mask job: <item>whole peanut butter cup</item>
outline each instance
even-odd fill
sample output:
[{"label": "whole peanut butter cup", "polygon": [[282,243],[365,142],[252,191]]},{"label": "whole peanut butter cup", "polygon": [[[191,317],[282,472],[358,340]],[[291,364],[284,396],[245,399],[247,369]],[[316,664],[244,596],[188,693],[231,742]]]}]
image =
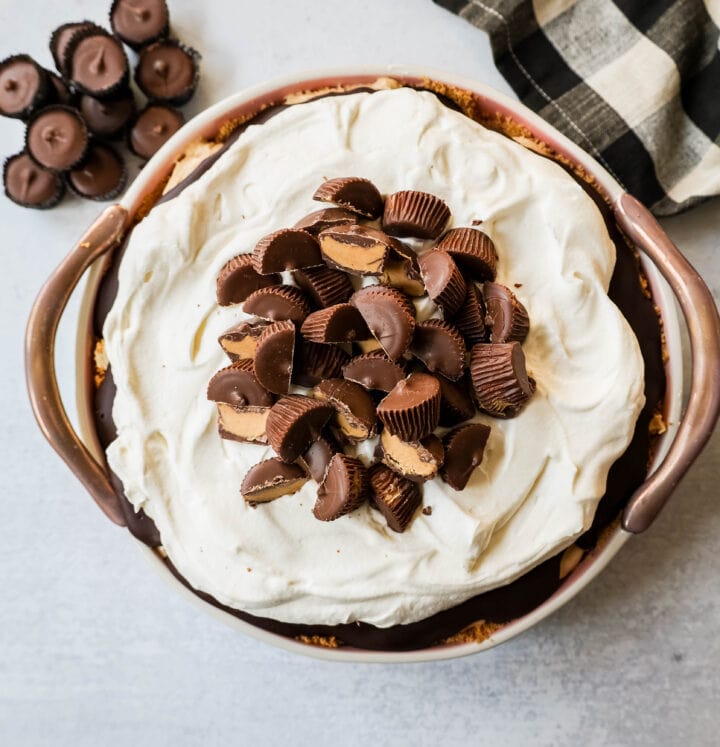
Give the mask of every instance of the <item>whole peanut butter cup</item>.
[{"label": "whole peanut butter cup", "polygon": [[255,290],[243,303],[243,309],[246,313],[255,315],[271,321],[280,321],[289,320],[300,325],[311,310],[310,304],[301,290],[295,286],[283,285],[272,285]]},{"label": "whole peanut butter cup", "polygon": [[435,239],[441,234],[450,218],[450,210],[444,201],[432,194],[413,190],[405,190],[388,195],[385,200],[382,222],[383,229],[392,236],[428,239]]},{"label": "whole peanut butter cup", "polygon": [[331,207],[333,208],[326,208],[315,211],[305,216],[295,224],[294,228],[303,230],[315,236],[317,236],[324,229],[340,225],[356,223],[358,219],[358,215],[344,208]]},{"label": "whole peanut butter cup", "polygon": [[349,302],[358,309],[373,336],[377,339],[386,354],[393,360],[399,359],[409,347],[415,327],[415,308],[411,301],[401,292],[396,289],[382,286],[368,286],[357,291],[352,295]]},{"label": "whole peanut butter cup", "polygon": [[293,368],[292,382],[301,386],[312,387],[326,379],[339,377],[342,371],[342,367],[348,362],[350,357],[341,347],[301,340],[296,350],[296,363]]},{"label": "whole peanut butter cup", "polygon": [[487,333],[485,325],[485,304],[480,289],[471,281],[467,286],[465,298],[459,310],[452,318],[452,322],[462,335],[468,347],[487,341]]},{"label": "whole peanut butter cup", "polygon": [[497,283],[487,283],[483,284],[483,293],[486,309],[485,322],[489,331],[489,340],[493,343],[501,343],[515,341],[520,342],[524,341],[529,331],[529,316],[524,306],[510,289]]},{"label": "whole peanut butter cup", "polygon": [[45,168],[59,172],[71,169],[79,165],[87,153],[89,142],[88,130],[80,114],[74,108],[58,105],[54,105],[43,109],[34,116],[29,123],[26,133],[26,147],[29,154],[37,163]]},{"label": "whole peanut butter cup", "polygon": [[384,516],[390,529],[401,534],[407,529],[422,500],[420,490],[417,484],[400,476],[383,464],[375,464],[368,471],[368,477],[371,495],[375,505]]},{"label": "whole peanut butter cup", "polygon": [[322,308],[346,302],[353,293],[353,287],[348,277],[344,272],[324,266],[300,269],[293,273],[294,280],[313,302],[316,306]]},{"label": "whole peanut butter cup", "polygon": [[464,340],[458,330],[449,323],[438,319],[430,319],[416,325],[410,349],[411,354],[423,362],[427,369],[432,373],[438,373],[454,381],[462,377],[466,363],[466,352]]},{"label": "whole peanut butter cup", "polygon": [[336,411],[335,421],[345,439],[351,443],[358,443],[375,435],[377,420],[374,401],[367,391],[360,385],[345,379],[336,378],[325,380],[316,385],[313,391],[315,397],[331,404]]},{"label": "whole peanut butter cup", "polygon": [[474,470],[482,463],[485,448],[490,432],[490,427],[480,423],[470,423],[456,428],[447,433],[443,440],[445,448],[445,461],[441,471],[442,479],[455,490],[464,490]]},{"label": "whole peanut butter cup", "polygon": [[36,163],[25,151],[6,158],[3,170],[3,181],[6,196],[12,201],[21,206],[39,209],[48,209],[59,203],[65,193],[65,182],[60,174],[43,168]]},{"label": "whole peanut butter cup", "polygon": [[253,360],[240,360],[218,371],[209,382],[207,392],[207,398],[212,401],[238,406],[253,406],[270,407],[276,399],[257,379],[254,371]]},{"label": "whole peanut butter cup", "polygon": [[444,459],[444,451],[442,443],[438,437],[431,434],[418,441],[406,441],[384,429],[381,435],[382,461],[394,471],[413,481],[422,482],[432,479],[437,475]]},{"label": "whole peanut butter cup", "polygon": [[266,429],[268,441],[281,460],[290,463],[296,461],[312,442],[320,436],[324,427],[335,411],[330,405],[315,399],[298,395],[288,395],[278,400],[271,408],[267,420]]},{"label": "whole peanut butter cup", "polygon": [[451,427],[470,419],[475,415],[476,411],[475,405],[470,394],[470,383],[467,371],[460,380],[454,382],[442,376],[437,377],[440,386],[441,396],[440,418],[439,423],[442,427]]},{"label": "whole peanut butter cup", "polygon": [[449,319],[453,317],[460,308],[466,295],[466,284],[462,274],[452,257],[444,251],[435,249],[424,254],[419,259],[420,270],[425,287],[430,298],[443,309],[444,316]]},{"label": "whole peanut butter cup", "polygon": [[17,54],[0,61],[0,115],[14,118],[27,119],[49,101],[53,91],[47,72],[29,55]]},{"label": "whole peanut butter cup", "polygon": [[194,93],[199,75],[199,52],[173,39],[164,39],[144,47],[140,53],[135,72],[135,81],[140,89],[150,101],[180,106],[188,101]]},{"label": "whole peanut butter cup", "polygon": [[128,146],[133,153],[143,159],[150,159],[184,124],[184,116],[179,110],[160,104],[149,104],[136,116],[131,125],[127,138]]},{"label": "whole peanut butter cup", "polygon": [[106,144],[94,142],[90,146],[87,154],[80,165],[69,171],[67,175],[67,181],[70,188],[75,194],[86,199],[97,200],[108,200],[117,197],[123,190],[127,182],[128,174],[123,158],[115,149]]},{"label": "whole peanut butter cup", "polygon": [[251,294],[260,289],[281,284],[282,280],[280,274],[266,275],[261,275],[255,271],[252,260],[252,254],[241,254],[228,261],[217,276],[217,295],[218,303],[223,306],[244,302]]},{"label": "whole peanut butter cup", "polygon": [[309,314],[302,325],[301,332],[305,339],[319,343],[338,343],[349,342],[370,337],[370,332],[363,318],[357,308],[347,303],[341,303]]},{"label": "whole peanut butter cup", "polygon": [[327,428],[321,436],[311,443],[300,458],[300,461],[305,467],[313,479],[319,483],[323,481],[329,464],[334,454],[342,452],[342,448],[331,434]]},{"label": "whole peanut butter cup", "polygon": [[80,92],[100,98],[113,96],[126,87],[129,75],[129,64],[122,45],[118,39],[97,27],[86,27],[75,32],[68,42],[62,67],[66,75]]},{"label": "whole peanut butter cup", "polygon": [[329,266],[353,275],[364,276],[376,276],[382,274],[385,261],[392,243],[391,238],[378,229],[354,223],[340,225],[325,229],[319,233],[318,238],[324,260]]},{"label": "whole peanut butter cup", "polygon": [[404,366],[392,360],[381,349],[362,354],[353,358],[343,367],[342,372],[344,378],[359,384],[367,389],[385,392],[390,392],[397,383],[406,377],[406,372]]},{"label": "whole peanut butter cup", "polygon": [[508,418],[516,416],[526,404],[534,392],[534,383],[528,376],[525,363],[525,358],[520,342],[480,344],[473,347],[470,354],[470,375],[479,407],[489,414],[499,417]]},{"label": "whole peanut butter cup", "polygon": [[49,45],[52,57],[58,72],[65,78],[69,78],[68,61],[67,53],[69,45],[74,35],[78,32],[93,29],[100,33],[106,33],[104,29],[100,26],[91,21],[85,20],[85,21],[65,23],[55,29],[51,35]]},{"label": "whole peanut butter cup", "polygon": [[331,459],[324,478],[318,489],[318,497],[313,510],[314,517],[322,521],[333,521],[360,507],[368,499],[369,487],[366,469],[360,460],[338,452]]},{"label": "whole peanut butter cup", "polygon": [[169,11],[165,0],[113,0],[110,11],[110,24],[113,31],[124,43],[136,50],[166,36],[169,31]]},{"label": "whole peanut butter cup", "polygon": [[244,359],[254,359],[258,341],[264,329],[271,324],[268,320],[257,319],[250,321],[242,322],[223,333],[218,339],[219,344],[232,361]]},{"label": "whole peanut butter cup", "polygon": [[90,132],[103,138],[114,139],[121,136],[136,113],[135,97],[129,91],[122,95],[113,99],[99,99],[86,95],[81,96],[79,103],[79,108]]},{"label": "whole peanut butter cup", "polygon": [[308,481],[308,476],[303,468],[297,464],[288,464],[277,458],[270,458],[259,463],[250,468],[242,482],[241,493],[244,499],[250,503],[264,503],[295,493]]},{"label": "whole peanut butter cup", "polygon": [[437,248],[445,251],[451,255],[463,272],[468,274],[473,280],[495,280],[498,257],[494,244],[488,235],[477,229],[466,227],[452,229],[446,233],[438,243]]},{"label": "whole peanut butter cup", "polygon": [[418,441],[431,433],[438,425],[440,413],[440,386],[436,377],[421,373],[413,373],[395,386],[377,407],[377,415],[385,427],[393,434],[406,441]]},{"label": "whole peanut butter cup", "polygon": [[379,218],[383,211],[383,198],[376,186],[368,179],[357,177],[341,177],[327,180],[320,185],[313,196],[315,200],[332,203],[371,219]]},{"label": "whole peanut butter cup", "polygon": [[310,234],[300,229],[286,228],[274,232],[262,238],[256,245],[253,251],[253,265],[257,273],[265,275],[308,267],[324,265],[317,240]]},{"label": "whole peanut butter cup", "polygon": [[255,375],[259,383],[269,391],[275,394],[286,394],[289,390],[293,366],[295,343],[295,324],[290,320],[276,322],[266,326],[258,339],[253,362]]}]

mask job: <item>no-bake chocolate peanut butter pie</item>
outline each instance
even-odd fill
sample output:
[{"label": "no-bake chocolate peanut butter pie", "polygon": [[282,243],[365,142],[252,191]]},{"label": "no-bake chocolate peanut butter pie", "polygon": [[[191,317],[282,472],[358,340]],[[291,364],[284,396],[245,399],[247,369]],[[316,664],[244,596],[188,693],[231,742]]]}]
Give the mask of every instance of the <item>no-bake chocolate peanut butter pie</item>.
[{"label": "no-bake chocolate peanut butter pie", "polygon": [[646,473],[665,393],[660,324],[636,258],[591,183],[510,120],[479,113],[465,91],[411,88],[383,79],[370,88],[331,91],[277,102],[244,123],[228,123],[219,142],[197,143],[177,164],[163,193],[138,222],[101,286],[96,308],[97,424],[133,533],[158,550],[175,574],[199,596],[258,626],[311,643],[391,650],[482,638],[552,595],[586,552],[591,551]]}]

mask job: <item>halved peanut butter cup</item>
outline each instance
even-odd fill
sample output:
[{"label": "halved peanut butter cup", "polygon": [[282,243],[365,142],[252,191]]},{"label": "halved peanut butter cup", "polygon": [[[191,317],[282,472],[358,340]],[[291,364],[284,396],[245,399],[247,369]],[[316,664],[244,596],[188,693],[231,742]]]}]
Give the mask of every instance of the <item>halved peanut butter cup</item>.
[{"label": "halved peanut butter cup", "polygon": [[464,340],[457,329],[447,322],[437,319],[430,319],[416,325],[410,349],[411,354],[422,361],[431,373],[438,373],[454,381],[460,378],[465,370],[466,358],[466,352]]},{"label": "halved peanut butter cup", "polygon": [[254,269],[260,274],[266,275],[308,267],[321,266],[323,262],[319,245],[315,237],[303,230],[295,228],[285,228],[274,232],[262,238],[256,245],[252,253]]},{"label": "halved peanut butter cup", "polygon": [[389,358],[397,361],[409,347],[415,327],[415,308],[411,301],[401,292],[396,289],[382,286],[368,286],[355,292],[349,302],[359,310],[373,336],[377,339]]},{"label": "halved peanut butter cup", "polygon": [[257,319],[250,321],[242,322],[228,330],[218,337],[218,342],[229,358],[233,361],[237,361],[243,359],[253,359],[255,355],[256,346],[260,336],[269,323],[267,320]]},{"label": "halved peanut butter cup", "polygon": [[392,236],[405,237],[413,237],[425,239],[435,239],[441,234],[450,217],[450,210],[443,200],[429,193],[412,190],[406,190],[391,194],[386,197],[382,222],[383,229]]},{"label": "halved peanut butter cup", "polygon": [[359,384],[367,389],[388,392],[400,381],[406,377],[406,372],[404,366],[392,360],[381,350],[377,350],[359,355],[353,358],[343,367],[342,372],[344,378]]},{"label": "halved peanut butter cup", "polygon": [[485,322],[489,330],[489,338],[491,343],[500,343],[516,341],[523,342],[529,331],[529,316],[524,306],[510,289],[500,284],[487,282],[483,286],[483,293],[486,309]]},{"label": "halved peanut butter cup", "polygon": [[435,435],[431,434],[418,441],[406,441],[386,430],[381,433],[382,460],[385,464],[396,472],[413,481],[426,481],[435,477],[444,461],[444,451],[442,443]]},{"label": "halved peanut butter cup", "polygon": [[380,230],[367,226],[356,224],[348,224],[325,229],[318,236],[323,258],[330,267],[358,276],[374,276],[381,275],[393,240]]},{"label": "halved peanut butter cup", "polygon": [[460,309],[466,294],[466,284],[462,274],[451,256],[442,250],[433,250],[426,253],[419,258],[420,271],[427,292],[430,298],[443,309],[444,316],[449,320]]},{"label": "halved peanut butter cup", "polygon": [[445,447],[445,461],[441,474],[444,481],[456,490],[464,490],[473,472],[482,462],[484,451],[490,432],[490,427],[480,423],[471,423],[458,427],[447,433],[443,440]]},{"label": "halved peanut butter cup", "polygon": [[534,383],[528,376],[525,363],[525,356],[519,342],[492,344],[480,344],[473,347],[470,354],[470,375],[479,407],[486,412],[497,417],[509,418],[517,415],[534,393]]},{"label": "halved peanut butter cup", "polygon": [[327,180],[318,188],[313,196],[315,200],[332,203],[351,210],[370,219],[379,218],[383,211],[383,198],[376,186],[370,180],[359,177],[340,177]]},{"label": "halved peanut butter cup", "polygon": [[268,390],[276,394],[286,394],[289,389],[293,364],[295,344],[295,324],[291,321],[287,320],[273,323],[267,326],[258,340],[254,361],[254,370],[257,380]]},{"label": "halved peanut butter cup", "polygon": [[294,228],[306,231],[316,237],[324,229],[344,224],[352,223],[356,223],[358,219],[358,215],[344,208],[338,208],[334,207],[321,209],[313,212],[304,217],[295,224]]},{"label": "halved peanut butter cup", "polygon": [[363,318],[357,308],[347,303],[342,303],[311,313],[302,324],[301,333],[305,339],[319,343],[333,343],[352,342],[356,340],[366,339],[370,337],[370,332]]},{"label": "halved peanut butter cup", "polygon": [[440,418],[439,425],[446,427],[454,426],[471,418],[475,415],[476,411],[475,405],[470,394],[470,383],[467,371],[460,380],[454,382],[442,376],[437,377],[440,386],[441,396]]},{"label": "halved peanut butter cup", "polygon": [[311,310],[310,303],[300,289],[294,286],[286,285],[278,285],[269,287],[261,288],[250,295],[243,304],[243,311],[271,321],[282,321],[289,320],[300,325]]},{"label": "halved peanut butter cup", "polygon": [[318,489],[318,497],[312,512],[317,519],[324,521],[333,521],[356,509],[367,500],[369,493],[369,487],[366,469],[360,460],[338,452],[332,458],[328,466],[324,479]]},{"label": "halved peanut butter cup", "polygon": [[217,403],[218,417],[218,431],[221,438],[241,442],[264,444],[268,443],[266,428],[267,421],[270,411],[270,407],[256,406],[237,406],[226,403]]},{"label": "halved peanut butter cup", "polygon": [[241,493],[246,501],[250,503],[268,502],[296,492],[308,481],[308,476],[302,467],[297,464],[287,464],[276,458],[270,458],[255,465],[248,471],[241,485]]},{"label": "halved peanut butter cup", "polygon": [[323,481],[329,464],[334,454],[342,452],[342,448],[331,434],[327,428],[321,436],[311,443],[309,447],[305,450],[300,458],[300,460],[314,480],[319,483]]},{"label": "halved peanut butter cup", "polygon": [[375,435],[377,418],[375,404],[371,396],[360,384],[344,379],[335,378],[323,381],[314,387],[313,393],[316,398],[329,403],[336,410],[335,421],[343,437],[351,443],[358,443]]},{"label": "halved peanut butter cup", "polygon": [[368,476],[371,494],[376,506],[386,519],[389,528],[396,532],[402,533],[409,525],[422,500],[419,488],[417,484],[400,476],[384,465],[375,463],[368,471]]},{"label": "halved peanut butter cup", "polygon": [[225,403],[238,406],[271,406],[276,398],[260,383],[256,377],[252,360],[242,359],[218,371],[209,382],[207,392],[207,398],[212,401]]},{"label": "halved peanut butter cup", "polygon": [[217,298],[220,305],[224,306],[244,302],[253,292],[266,287],[280,285],[282,279],[279,274],[261,275],[254,270],[252,254],[241,254],[228,261],[217,276]]},{"label": "halved peanut butter cup", "polygon": [[485,324],[485,306],[481,291],[473,282],[467,284],[467,290],[465,298],[459,310],[452,318],[452,322],[463,336],[468,347],[487,341],[487,334]]},{"label": "halved peanut butter cup", "polygon": [[348,277],[344,272],[324,266],[298,270],[293,273],[294,280],[313,302],[318,307],[323,308],[345,302],[349,299],[353,292],[353,286]]},{"label": "halved peanut butter cup", "polygon": [[498,257],[494,244],[488,235],[477,229],[466,227],[452,229],[446,233],[438,243],[437,248],[445,251],[450,254],[462,270],[476,280],[495,280]]},{"label": "halved peanut butter cup", "polygon": [[266,429],[268,441],[283,462],[292,463],[305,451],[312,441],[319,437],[325,425],[335,411],[330,405],[315,399],[298,395],[289,395],[279,399],[271,409],[267,419]]},{"label": "halved peanut butter cup", "polygon": [[296,349],[296,357],[292,377],[293,383],[307,387],[313,387],[324,379],[341,377],[342,367],[349,361],[350,357],[340,346],[316,343],[302,339]]}]

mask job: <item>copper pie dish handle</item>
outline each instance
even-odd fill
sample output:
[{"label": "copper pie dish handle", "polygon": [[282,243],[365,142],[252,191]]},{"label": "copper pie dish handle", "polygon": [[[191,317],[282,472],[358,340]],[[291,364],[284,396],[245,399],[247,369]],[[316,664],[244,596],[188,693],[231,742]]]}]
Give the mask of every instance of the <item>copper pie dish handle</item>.
[{"label": "copper pie dish handle", "polygon": [[25,346],[26,379],[32,409],[44,436],[80,481],[109,519],[119,526],[126,526],[120,500],[111,483],[107,468],[96,460],[75,431],[66,413],[58,387],[55,368],[55,342],[58,325],[70,297],[85,272],[95,260],[121,243],[129,225],[129,214],[122,206],[115,205],[105,209],[50,277],[41,289],[32,308],[26,329]]},{"label": "copper pie dish handle", "polygon": [[669,284],[677,299],[688,328],[692,361],[691,383],[687,407],[671,447],[658,469],[647,478],[631,497],[623,512],[622,528],[631,533],[641,533],[649,527],[667,502],[672,492],[709,440],[720,413],[720,317],[711,293],[697,272],[668,237],[650,212],[631,195],[624,192],[615,203],[615,215],[621,229],[653,262]]}]

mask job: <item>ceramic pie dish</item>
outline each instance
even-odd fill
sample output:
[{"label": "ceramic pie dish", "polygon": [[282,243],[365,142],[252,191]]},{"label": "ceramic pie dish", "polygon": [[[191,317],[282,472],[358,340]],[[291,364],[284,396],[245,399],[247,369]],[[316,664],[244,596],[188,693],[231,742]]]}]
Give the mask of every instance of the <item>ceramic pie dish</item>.
[{"label": "ceramic pie dish", "polygon": [[[631,535],[646,530],[711,435],[720,407],[720,392],[715,384],[720,378],[720,323],[709,290],[648,212],[624,191],[596,161],[521,105],[479,83],[441,73],[416,68],[394,67],[340,70],[277,81],[239,93],[206,110],[185,126],[155,155],[118,205],[106,209],[42,289],[29,320],[26,349],[27,378],[33,409],[45,435],[108,517],[118,525],[128,525],[127,507],[118,496],[106,462],[96,410],[93,358],[97,333],[93,320],[97,313],[98,293],[114,251],[123,242],[131,227],[143,218],[159,199],[177,160],[200,141],[223,140],[233,127],[267,106],[349,88],[369,88],[382,79],[391,79],[397,85],[427,89],[465,103],[483,121],[502,122],[503,133],[582,174],[609,207],[619,228],[639,248],[641,268],[663,323],[666,386],[661,415],[667,429],[655,439],[649,476],[635,491],[618,519],[606,527],[595,547],[578,562],[568,561],[568,571],[546,599],[507,622],[484,629],[479,619],[466,635],[442,635],[443,642],[406,651],[309,645],[297,636],[282,635],[232,615],[232,611],[190,591],[179,576],[173,574],[162,549],[137,541],[154,566],[177,588],[215,615],[252,636],[298,652],[337,660],[410,661],[450,658],[481,651],[517,635],[565,603],[598,574]],[[81,436],[74,432],[66,416],[56,382],[53,358],[55,331],[66,304],[80,278],[89,270],[78,328],[78,406]],[[675,310],[678,303],[689,332],[693,360],[690,393],[686,408],[682,404],[683,377],[679,319]],[[143,528],[131,520],[133,535],[142,537]]]}]

